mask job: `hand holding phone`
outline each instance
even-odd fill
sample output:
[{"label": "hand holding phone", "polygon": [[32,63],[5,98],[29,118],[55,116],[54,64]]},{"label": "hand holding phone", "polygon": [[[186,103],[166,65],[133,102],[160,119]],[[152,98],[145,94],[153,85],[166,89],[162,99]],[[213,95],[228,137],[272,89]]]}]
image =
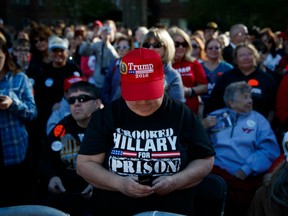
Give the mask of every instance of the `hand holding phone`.
[{"label": "hand holding phone", "polygon": [[152,186],[153,178],[152,174],[142,174],[138,175],[138,180],[139,184],[145,185]]},{"label": "hand holding phone", "polygon": [[0,103],[4,101],[6,98],[6,96],[4,95],[0,95]]}]

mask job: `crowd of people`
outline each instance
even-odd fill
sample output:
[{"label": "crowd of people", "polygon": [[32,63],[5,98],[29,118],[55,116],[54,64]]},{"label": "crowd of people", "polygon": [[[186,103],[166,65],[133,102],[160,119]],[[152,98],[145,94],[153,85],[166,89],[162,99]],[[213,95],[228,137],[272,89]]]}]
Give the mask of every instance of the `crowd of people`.
[{"label": "crowd of people", "polygon": [[287,158],[283,156],[288,147],[281,142],[288,127],[288,99],[286,90],[288,82],[288,28],[277,32],[267,27],[261,29],[255,26],[250,29],[243,23],[232,25],[230,29],[222,32],[215,22],[210,22],[201,29],[192,32],[177,26],[167,26],[160,24],[150,27],[140,26],[132,30],[116,24],[113,20],[95,21],[90,25],[79,24],[75,25],[49,25],[33,22],[14,33],[8,32],[4,24],[0,26],[0,169],[2,182],[0,186],[0,207],[30,204],[46,205],[66,212],[73,216],[88,216],[103,212],[108,215],[121,212],[127,216],[143,212],[160,211],[192,216],[194,189],[209,172],[219,175],[226,181],[228,188],[225,211],[226,216],[269,215],[271,209],[263,206],[268,203],[277,207],[278,215],[287,215],[288,193],[275,192],[274,184],[282,184],[286,188],[287,182],[279,181],[287,167]]}]

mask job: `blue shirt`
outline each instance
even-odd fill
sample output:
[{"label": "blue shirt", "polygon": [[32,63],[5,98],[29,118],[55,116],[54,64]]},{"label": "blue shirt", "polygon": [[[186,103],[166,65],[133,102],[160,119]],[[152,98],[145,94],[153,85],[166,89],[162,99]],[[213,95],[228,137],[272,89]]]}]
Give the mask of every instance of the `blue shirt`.
[{"label": "blue shirt", "polygon": [[22,72],[16,74],[12,74],[12,72],[8,72],[0,81],[0,94],[9,96],[13,101],[12,105],[8,109],[4,110],[0,110],[0,135],[2,146],[3,153],[4,165],[12,165],[21,163],[25,158],[26,153],[28,145],[28,135],[25,127],[25,123],[27,120],[30,121],[36,118],[37,114],[37,109],[35,103],[31,85],[27,76]]},{"label": "blue shirt", "polygon": [[205,65],[203,61],[202,65],[203,67],[205,72],[208,83],[208,92],[200,96],[205,104],[206,102],[210,96],[211,93],[219,77],[224,73],[228,71],[233,69],[233,65],[230,64],[224,61],[221,61],[217,67],[212,71],[210,71]]}]

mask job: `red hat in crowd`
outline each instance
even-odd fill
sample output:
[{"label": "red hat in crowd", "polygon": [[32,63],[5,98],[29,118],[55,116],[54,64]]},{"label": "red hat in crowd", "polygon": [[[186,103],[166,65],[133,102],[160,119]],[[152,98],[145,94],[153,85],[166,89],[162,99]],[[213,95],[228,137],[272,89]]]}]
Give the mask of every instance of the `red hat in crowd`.
[{"label": "red hat in crowd", "polygon": [[282,39],[288,41],[288,32],[280,32],[277,36],[281,38],[284,38]]},{"label": "red hat in crowd", "polygon": [[77,82],[82,81],[86,81],[84,77],[78,76],[72,76],[67,78],[64,80],[64,82],[63,89],[65,93],[70,87],[71,87],[71,85]]},{"label": "red hat in crowd", "polygon": [[124,99],[128,101],[145,100],[151,100],[159,98],[164,94],[164,71],[162,61],[160,55],[156,51],[144,48],[139,48],[131,51],[126,54],[122,59],[120,65],[121,79],[121,83],[122,95]]},{"label": "red hat in crowd", "polygon": [[94,21],[94,26],[97,26],[102,27],[103,25],[103,23],[101,21],[97,20]]}]

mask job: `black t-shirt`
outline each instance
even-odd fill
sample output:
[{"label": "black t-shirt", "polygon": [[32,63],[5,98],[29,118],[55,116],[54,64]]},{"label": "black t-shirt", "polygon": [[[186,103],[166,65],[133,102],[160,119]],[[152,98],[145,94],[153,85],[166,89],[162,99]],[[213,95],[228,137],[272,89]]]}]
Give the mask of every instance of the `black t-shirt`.
[{"label": "black t-shirt", "polygon": [[[122,98],[115,101],[94,113],[86,131],[82,144],[80,147],[79,154],[92,155],[105,152],[106,156],[104,164],[105,168],[122,176],[152,173],[155,178],[161,175],[170,175],[184,169],[191,160],[215,155],[214,151],[207,135],[199,120],[187,106],[180,102],[170,99],[165,95],[162,105],[156,112],[147,117],[141,117],[130,110]],[[182,190],[178,190],[164,196],[153,194],[149,196],[141,198],[134,198],[126,196],[122,193],[94,188],[93,193],[93,202],[95,216],[103,212],[108,215],[133,215],[137,213],[156,210],[160,211],[173,212],[186,215],[192,212],[193,208],[193,196],[194,192],[193,188]]]},{"label": "black t-shirt", "polygon": [[34,68],[27,72],[27,76],[28,75],[33,85],[33,89],[34,93],[35,101],[38,111],[38,115],[36,121],[31,125],[31,129],[29,129],[33,134],[33,138],[37,144],[45,137],[46,126],[48,119],[51,114],[53,105],[61,100],[64,95],[63,85],[66,78],[76,75],[77,77],[78,75],[82,76],[83,74],[78,66],[74,62],[67,61],[66,65],[60,68],[53,67],[52,63],[46,64],[41,68]]},{"label": "black t-shirt", "polygon": [[81,177],[76,173],[76,160],[80,146],[84,136],[86,128],[83,128],[77,125],[71,114],[61,120],[53,129],[48,136],[42,150],[41,161],[41,169],[44,173],[48,180],[54,176],[59,176],[63,182],[65,188],[69,191],[75,191],[82,192],[82,190],[88,186],[88,183]]},{"label": "black t-shirt", "polygon": [[254,72],[248,75],[244,75],[238,68],[235,68],[223,74],[217,81],[205,106],[204,111],[205,114],[209,114],[213,111],[226,107],[225,103],[223,99],[225,88],[230,84],[235,82],[244,81],[248,83],[252,88],[253,109],[257,111],[266,117],[270,111],[275,110],[277,87],[276,82],[273,77],[269,74],[264,72],[257,68],[256,68]]},{"label": "black t-shirt", "polygon": [[149,116],[143,117],[136,114],[128,108],[125,102],[122,98],[105,107],[103,110],[96,111],[91,119],[82,144],[79,153],[90,155],[106,152],[106,156],[104,166],[109,170],[122,176],[152,173],[156,177],[162,175],[169,175],[178,172],[186,167],[189,162],[195,159],[208,157],[215,154],[206,132],[198,119],[188,107],[165,96],[162,105],[156,112]]}]

